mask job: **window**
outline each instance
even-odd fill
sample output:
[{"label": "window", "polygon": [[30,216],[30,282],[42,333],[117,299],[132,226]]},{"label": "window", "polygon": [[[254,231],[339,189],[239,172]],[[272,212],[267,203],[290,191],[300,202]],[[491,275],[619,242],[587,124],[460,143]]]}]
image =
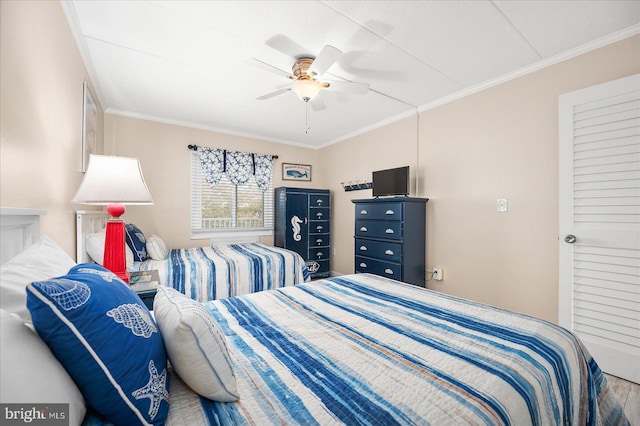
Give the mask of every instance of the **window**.
[{"label": "window", "polygon": [[212,189],[205,178],[200,161],[199,154],[196,152],[192,154],[191,165],[191,228],[192,238],[206,238],[226,235],[237,236],[248,236],[271,235],[273,226],[273,176],[271,175],[267,190],[263,191],[258,187],[253,176],[246,185],[234,185],[225,174],[217,185]]}]

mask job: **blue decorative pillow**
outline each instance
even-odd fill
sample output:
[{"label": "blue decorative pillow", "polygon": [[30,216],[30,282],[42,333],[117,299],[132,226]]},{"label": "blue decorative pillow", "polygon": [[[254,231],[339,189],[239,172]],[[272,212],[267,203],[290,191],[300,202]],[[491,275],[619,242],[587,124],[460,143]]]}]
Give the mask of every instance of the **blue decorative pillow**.
[{"label": "blue decorative pillow", "polygon": [[166,352],[157,326],[149,311],[132,289],[111,272],[96,264],[79,264],[71,269],[67,275],[42,282],[33,282],[27,286],[27,306],[31,313],[34,327],[76,383],[90,406],[114,424],[163,424],[167,418],[169,403],[169,383]]},{"label": "blue decorative pillow", "polygon": [[146,246],[146,238],[144,234],[136,225],[132,224],[126,224],[125,227],[126,236],[126,240],[127,244],[132,251],[134,255],[134,261],[142,261],[147,260],[148,256]]}]

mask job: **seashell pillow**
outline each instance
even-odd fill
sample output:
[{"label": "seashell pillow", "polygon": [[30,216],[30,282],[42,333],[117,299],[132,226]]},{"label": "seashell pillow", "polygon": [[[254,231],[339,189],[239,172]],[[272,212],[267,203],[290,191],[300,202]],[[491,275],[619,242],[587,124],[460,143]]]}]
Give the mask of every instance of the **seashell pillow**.
[{"label": "seashell pillow", "polygon": [[158,236],[154,234],[150,236],[147,240],[146,246],[148,255],[151,259],[156,260],[163,260],[168,256],[168,251],[165,242]]},{"label": "seashell pillow", "polygon": [[125,239],[127,246],[131,249],[133,253],[134,261],[145,261],[148,257],[146,243],[146,238],[144,234],[140,228],[133,224],[125,224]]},{"label": "seashell pillow", "polygon": [[111,272],[98,265],[85,263],[73,267],[67,275],[45,281],[31,283],[27,287],[27,304],[36,330],[76,383],[88,404],[97,412],[114,424],[162,424],[167,419],[169,400],[169,383],[166,354],[163,341],[157,326],[149,311],[131,288]]}]

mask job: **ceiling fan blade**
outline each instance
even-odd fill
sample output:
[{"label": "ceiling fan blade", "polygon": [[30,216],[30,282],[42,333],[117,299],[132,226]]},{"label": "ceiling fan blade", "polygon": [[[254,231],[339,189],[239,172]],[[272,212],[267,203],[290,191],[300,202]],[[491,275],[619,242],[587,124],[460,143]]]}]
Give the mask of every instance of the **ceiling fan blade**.
[{"label": "ceiling fan blade", "polygon": [[315,98],[309,101],[309,102],[311,106],[314,111],[320,111],[326,109],[326,105],[323,100],[319,97],[315,97]]},{"label": "ceiling fan blade", "polygon": [[290,73],[280,69],[267,63],[255,58],[252,58],[252,63],[263,69],[278,75],[281,76],[288,78],[292,78],[293,77]]},{"label": "ceiling fan blade", "polygon": [[285,88],[279,89],[273,92],[268,93],[257,98],[255,99],[260,100],[265,100],[276,96],[291,90],[291,89],[292,88],[289,87]]},{"label": "ceiling fan blade", "polygon": [[359,94],[364,94],[368,92],[369,88],[369,84],[365,83],[354,82],[346,81],[330,81],[329,83],[330,85],[328,89],[333,90],[352,93]]},{"label": "ceiling fan blade", "polygon": [[309,68],[307,73],[319,76],[325,73],[342,55],[342,51],[330,45],[326,45],[322,49]]},{"label": "ceiling fan blade", "polygon": [[279,34],[272,37],[265,42],[266,45],[292,58],[298,58],[305,54],[306,50],[301,46],[286,36],[281,34]]}]

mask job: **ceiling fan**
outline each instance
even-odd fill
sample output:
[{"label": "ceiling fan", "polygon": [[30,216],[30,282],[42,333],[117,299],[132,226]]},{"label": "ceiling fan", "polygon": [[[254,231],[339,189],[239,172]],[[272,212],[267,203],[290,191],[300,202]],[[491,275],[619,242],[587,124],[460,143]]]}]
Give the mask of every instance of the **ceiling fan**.
[{"label": "ceiling fan", "polygon": [[322,76],[342,55],[342,51],[330,45],[325,45],[316,58],[308,56],[297,58],[292,67],[292,74],[257,59],[253,57],[253,61],[262,68],[279,75],[287,78],[293,80],[293,84],[279,89],[261,96],[256,99],[261,100],[265,100],[292,90],[303,101],[311,104],[312,108],[317,111],[325,108],[324,102],[320,99],[316,97],[321,90],[326,89],[341,91],[359,94],[365,94],[369,89],[369,84],[347,81],[331,81],[319,80]]}]

